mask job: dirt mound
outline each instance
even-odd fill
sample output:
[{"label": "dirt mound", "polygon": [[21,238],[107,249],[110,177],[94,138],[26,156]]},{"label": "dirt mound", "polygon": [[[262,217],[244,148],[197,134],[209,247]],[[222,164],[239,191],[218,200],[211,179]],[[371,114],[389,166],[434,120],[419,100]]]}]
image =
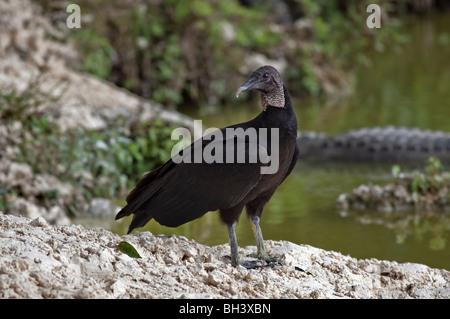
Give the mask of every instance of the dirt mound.
[{"label": "dirt mound", "polygon": [[[372,259],[360,260],[334,252],[288,242],[266,241],[269,254],[282,258],[283,265],[253,270],[248,270],[242,267],[233,267],[225,255],[229,254],[229,245],[209,247],[181,237],[154,236],[148,232],[119,236],[101,228],[87,229],[80,225],[62,226],[51,226],[41,217],[33,219],[0,214],[0,298],[450,298],[450,271],[433,269],[421,264],[391,262]],[[143,258],[132,258],[117,249],[117,245],[124,240],[133,245]],[[251,246],[241,249],[240,253],[244,255],[254,252],[256,248]]]}]

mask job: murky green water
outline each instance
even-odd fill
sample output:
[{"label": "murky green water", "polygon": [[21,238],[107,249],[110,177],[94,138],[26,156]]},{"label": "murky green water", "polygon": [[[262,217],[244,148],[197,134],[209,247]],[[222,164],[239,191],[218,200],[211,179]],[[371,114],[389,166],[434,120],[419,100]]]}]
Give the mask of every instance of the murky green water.
[{"label": "murky green water", "polygon": [[[292,174],[277,191],[264,210],[262,221],[262,228],[265,239],[285,240],[337,251],[359,258],[372,258],[423,263],[434,267],[450,269],[450,218],[448,213],[426,218],[419,214],[410,213],[387,217],[378,212],[353,213],[343,216],[335,209],[335,200],[340,193],[347,192],[358,185],[371,181],[375,183],[386,183],[390,178],[390,165],[348,164],[321,165],[307,164],[300,162]],[[363,127],[391,125],[450,131],[450,14],[420,21],[415,19],[404,27],[411,41],[403,47],[403,52],[371,53],[372,67],[359,69],[357,73],[357,85],[355,94],[351,97],[333,104],[317,99],[295,101],[300,130],[312,130],[333,134]],[[176,234],[210,245],[226,243],[228,239],[225,225],[221,225],[217,213],[212,212],[195,221],[174,229],[161,226],[152,220],[145,229],[153,233]],[[241,103],[236,107],[227,108],[215,115],[201,116],[190,114],[195,118],[202,119],[205,126],[221,127],[250,119],[259,113],[258,106]],[[237,229],[238,241],[241,246],[254,245],[253,236],[248,221],[243,214]],[[122,222],[111,222],[111,230],[124,234],[130,220]]]}]

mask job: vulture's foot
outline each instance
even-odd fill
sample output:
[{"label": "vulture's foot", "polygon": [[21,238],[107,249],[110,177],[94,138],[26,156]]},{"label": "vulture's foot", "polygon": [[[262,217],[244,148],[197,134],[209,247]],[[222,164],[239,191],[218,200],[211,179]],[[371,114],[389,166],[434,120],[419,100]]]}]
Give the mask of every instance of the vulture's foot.
[{"label": "vulture's foot", "polygon": [[261,262],[260,260],[246,260],[244,261],[239,261],[239,265],[240,265],[247,269],[256,269],[264,267]]},{"label": "vulture's foot", "polygon": [[282,265],[282,264],[278,258],[272,257],[267,254],[267,253],[263,254],[259,253],[260,254],[250,254],[246,256],[248,257],[257,258],[266,262],[267,264],[263,267],[272,267],[276,265]]},{"label": "vulture's foot", "polygon": [[225,255],[224,258],[229,259],[232,261],[233,266],[237,266],[238,265],[242,266],[247,269],[255,269],[264,267],[264,266],[260,259],[254,260],[241,260],[238,256],[237,260],[233,260],[232,256],[228,255]]}]

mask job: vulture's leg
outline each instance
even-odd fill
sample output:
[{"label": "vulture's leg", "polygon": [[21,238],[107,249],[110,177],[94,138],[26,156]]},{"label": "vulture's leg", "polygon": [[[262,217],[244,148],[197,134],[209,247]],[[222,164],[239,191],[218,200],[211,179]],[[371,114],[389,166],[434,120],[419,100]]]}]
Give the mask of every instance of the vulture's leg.
[{"label": "vulture's leg", "polygon": [[234,266],[241,265],[246,268],[248,269],[252,269],[257,268],[261,266],[258,260],[250,261],[240,261],[237,240],[235,230],[236,222],[233,223],[228,225],[227,226],[229,239],[231,251],[231,259],[232,263]]},{"label": "vulture's leg", "polygon": [[251,216],[250,219],[251,224],[255,239],[257,248],[257,255],[254,257],[264,260],[269,263],[278,261],[277,260],[277,259],[269,256],[264,246],[264,242],[261,229],[259,224],[260,220],[261,219],[257,216]]},{"label": "vulture's leg", "polygon": [[236,223],[234,223],[230,225],[227,225],[229,240],[231,251],[231,260],[233,265],[236,266],[239,264],[239,257],[237,240],[235,230]]}]

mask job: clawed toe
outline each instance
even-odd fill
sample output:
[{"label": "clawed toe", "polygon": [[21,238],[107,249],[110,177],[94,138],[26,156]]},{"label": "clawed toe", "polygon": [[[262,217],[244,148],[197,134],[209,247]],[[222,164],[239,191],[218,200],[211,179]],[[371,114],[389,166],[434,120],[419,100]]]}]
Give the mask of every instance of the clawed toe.
[{"label": "clawed toe", "polygon": [[[256,259],[258,260],[239,260],[238,259],[237,264],[242,266],[247,269],[255,269],[259,268],[264,267],[264,266],[261,261],[262,260]],[[231,260],[233,265],[236,266],[236,262],[233,262],[233,260],[231,256],[229,255],[224,255],[223,257]]]},{"label": "clawed toe", "polygon": [[[277,264],[281,265],[278,258],[272,257],[266,254],[248,254],[247,257],[257,258],[260,260],[264,260],[266,263],[271,264]],[[273,267],[272,265],[271,267]]]},{"label": "clawed toe", "polygon": [[[256,254],[250,254],[245,256],[259,259],[254,260],[240,260],[236,263],[241,266],[242,266],[247,269],[254,269],[270,267],[271,268],[277,265],[283,265],[275,258],[271,257],[267,257],[263,258],[255,255]],[[229,255],[224,255],[223,257],[231,260],[234,265],[233,260],[231,256]]]},{"label": "clawed toe", "polygon": [[282,264],[276,261],[274,262],[269,262],[264,260],[266,262],[264,265],[262,259],[257,259],[259,260],[253,260],[240,262],[239,264],[247,269],[252,269],[265,268],[269,267],[272,268],[276,266],[276,265],[280,265]]},{"label": "clawed toe", "polygon": [[243,261],[239,262],[239,266],[240,265],[247,269],[256,269],[264,267],[261,262],[260,260],[245,260],[247,261]]}]

